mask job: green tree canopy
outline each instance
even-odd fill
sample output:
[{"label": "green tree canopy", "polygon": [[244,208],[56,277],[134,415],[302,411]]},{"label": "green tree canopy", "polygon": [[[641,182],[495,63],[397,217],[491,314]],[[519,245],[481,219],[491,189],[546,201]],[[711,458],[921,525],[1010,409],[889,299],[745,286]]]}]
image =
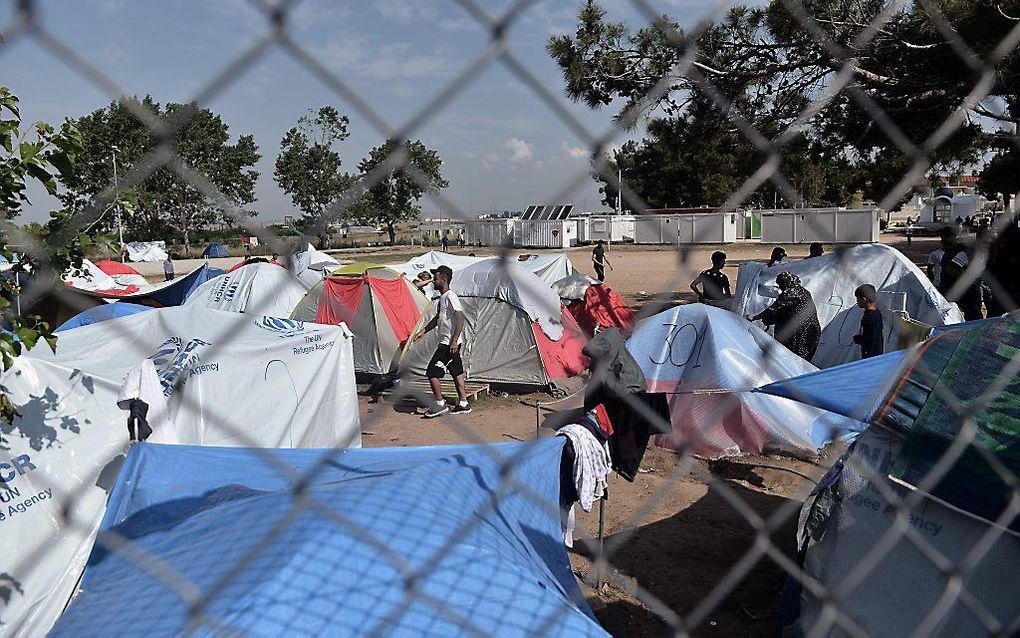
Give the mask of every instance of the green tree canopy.
[{"label": "green tree canopy", "polygon": [[[809,175],[787,175],[793,183],[815,184],[815,192],[832,193],[842,190],[845,176],[831,167],[852,165],[858,168],[857,182],[869,184],[866,194],[879,199],[897,187],[897,196],[910,180],[899,183],[910,166],[901,145],[921,146],[934,171],[976,162],[988,140],[974,116],[1016,122],[1020,76],[1016,52],[997,58],[994,50],[1016,24],[996,3],[935,0],[931,3],[905,3],[882,21],[878,19],[889,3],[873,0],[801,0],[804,16],[792,15],[782,0],[774,0],[764,7],[734,7],[723,18],[697,34],[686,33],[676,21],[665,15],[649,26],[634,32],[624,23],[610,21],[596,0],[586,0],[579,11],[576,33],[551,37],[546,48],[562,70],[567,96],[596,108],[622,103],[618,117],[629,126],[644,115],[671,120],[704,120],[701,107],[708,99],[741,138],[745,138],[734,123],[741,119],[758,129],[771,145],[799,144],[827,163],[820,177],[837,176],[836,183],[820,185]],[[928,13],[924,5],[934,6],[978,58],[991,60],[997,73],[985,78],[978,65],[970,64],[942,34],[940,18]],[[959,127],[928,148],[922,145],[959,110],[964,116]],[[902,168],[895,180],[880,174],[866,175],[869,163]],[[967,98],[975,89],[986,98],[972,104]],[[871,37],[862,37],[871,23],[880,24]],[[806,106],[819,100],[814,109],[805,113]]]},{"label": "green tree canopy", "polygon": [[[390,245],[395,244],[396,226],[400,222],[420,218],[420,198],[428,193],[434,193],[449,186],[449,182],[442,176],[442,161],[436,151],[428,148],[420,140],[402,143],[397,140],[391,139],[371,151],[359,164],[362,181],[371,175],[376,181],[368,188],[360,205],[358,215],[363,222],[385,226],[389,236]],[[401,152],[406,153],[406,161],[399,161]],[[411,174],[407,167],[411,167],[415,175]]]},{"label": "green tree canopy", "polygon": [[[147,95],[143,100],[131,103],[114,102],[79,119],[77,125],[82,133],[84,144],[79,163],[61,196],[66,208],[76,213],[84,210],[93,203],[98,195],[111,187],[114,181],[113,160],[115,154],[121,180],[142,162],[159,146],[159,140],[149,127],[134,116],[133,109],[145,109],[163,123],[185,122],[175,128],[170,143],[176,155],[190,168],[199,173],[233,205],[243,207],[255,200],[254,189],[259,173],[251,168],[261,158],[252,135],[242,135],[231,145],[229,127],[220,116],[195,104],[169,103],[161,106]],[[236,219],[226,211],[210,196],[181,177],[172,165],[158,167],[132,189],[135,203],[133,215],[124,222],[134,237],[141,239],[165,238],[167,227],[181,233],[188,253],[192,233],[216,222],[236,223]],[[115,217],[104,212],[96,228],[113,229]]]},{"label": "green tree canopy", "polygon": [[340,219],[341,212],[338,205],[342,197],[354,184],[355,178],[348,173],[341,171],[342,163],[340,144],[349,137],[349,119],[332,106],[323,106],[316,111],[312,110],[298,119],[298,125],[287,131],[281,142],[281,151],[275,163],[274,179],[302,212],[304,225],[314,231],[324,246],[328,241],[328,225]]}]

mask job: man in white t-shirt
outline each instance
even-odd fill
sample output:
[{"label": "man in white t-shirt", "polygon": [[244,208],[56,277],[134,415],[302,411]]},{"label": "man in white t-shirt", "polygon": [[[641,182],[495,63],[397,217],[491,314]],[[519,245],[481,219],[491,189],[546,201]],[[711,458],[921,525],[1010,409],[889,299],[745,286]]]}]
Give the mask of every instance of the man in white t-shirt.
[{"label": "man in white t-shirt", "polygon": [[[434,405],[425,412],[425,418],[433,418],[445,413],[467,414],[472,411],[466,397],[464,371],[460,348],[465,320],[463,308],[458,296],[450,288],[453,276],[452,270],[444,265],[433,270],[432,284],[440,294],[436,316],[412,340],[417,341],[434,328],[438,328],[439,344],[426,370],[435,401]],[[451,408],[447,405],[442,393],[441,380],[447,372],[451,373],[458,397],[458,403]]]}]

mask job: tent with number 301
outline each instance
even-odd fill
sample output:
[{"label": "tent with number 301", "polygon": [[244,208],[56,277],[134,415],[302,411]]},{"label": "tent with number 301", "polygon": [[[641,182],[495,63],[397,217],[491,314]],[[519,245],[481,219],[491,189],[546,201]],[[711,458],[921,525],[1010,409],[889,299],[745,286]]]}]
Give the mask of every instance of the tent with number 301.
[{"label": "tent with number 301", "polygon": [[668,447],[689,449],[695,453],[713,457],[756,453],[771,449],[812,452],[828,442],[860,430],[864,426],[846,417],[788,399],[750,392],[759,385],[815,371],[816,367],[794,354],[761,329],[729,311],[700,304],[679,306],[654,316],[641,323],[627,343],[627,348],[641,367],[646,379],[648,392],[668,393],[673,433],[673,438],[659,436],[659,443]]}]

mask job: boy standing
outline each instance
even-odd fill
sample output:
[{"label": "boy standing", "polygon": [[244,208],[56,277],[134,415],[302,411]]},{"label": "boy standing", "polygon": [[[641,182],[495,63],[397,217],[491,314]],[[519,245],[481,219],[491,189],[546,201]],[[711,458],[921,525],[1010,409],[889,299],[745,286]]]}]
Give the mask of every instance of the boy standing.
[{"label": "boy standing", "polygon": [[881,313],[876,304],[877,292],[874,286],[870,284],[865,284],[858,287],[855,291],[857,306],[864,310],[861,322],[861,332],[853,337],[853,341],[861,346],[861,360],[884,354],[883,319]]},{"label": "boy standing", "polygon": [[[467,414],[472,411],[466,397],[463,363],[460,350],[465,318],[462,305],[457,295],[450,289],[453,273],[449,266],[442,265],[432,271],[433,275],[432,283],[439,294],[437,315],[426,325],[422,331],[413,337],[413,341],[418,341],[432,329],[437,327],[440,342],[426,370],[435,401],[434,405],[425,412],[425,418],[433,418],[448,412],[459,414]],[[441,380],[448,371],[453,378],[459,402],[452,408],[447,405],[442,393]]]},{"label": "boy standing", "polygon": [[592,260],[594,269],[599,282],[605,282],[605,265],[609,265],[610,269],[614,268],[605,256],[604,242],[599,239],[592,253]]},{"label": "boy standing", "polygon": [[[727,255],[721,251],[715,251],[711,256],[712,264],[711,268],[702,272],[690,285],[691,290],[697,294],[699,303],[725,301],[731,298],[730,284],[728,278],[721,270],[725,267]],[[696,286],[701,283],[701,290]]]}]

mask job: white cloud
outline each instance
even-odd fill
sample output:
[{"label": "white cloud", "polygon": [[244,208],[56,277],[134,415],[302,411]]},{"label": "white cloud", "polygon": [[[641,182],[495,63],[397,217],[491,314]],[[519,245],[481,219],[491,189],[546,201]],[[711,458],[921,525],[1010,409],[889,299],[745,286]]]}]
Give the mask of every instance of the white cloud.
[{"label": "white cloud", "polygon": [[492,168],[498,164],[501,160],[500,156],[494,152],[490,152],[485,154],[482,158],[482,164],[487,168]]},{"label": "white cloud", "polygon": [[532,159],[533,156],[532,145],[518,138],[513,137],[508,139],[505,143],[505,147],[510,150],[511,154],[509,161],[513,163],[522,163]]},{"label": "white cloud", "polygon": [[377,46],[366,37],[351,37],[331,41],[321,49],[321,57],[331,66],[357,76],[381,80],[401,80],[430,79],[449,75],[458,67],[453,58],[436,51],[424,52],[413,49],[409,43],[403,42],[390,43],[382,46]]},{"label": "white cloud", "polygon": [[570,145],[568,142],[564,141],[561,144],[561,150],[569,157],[575,159],[585,159],[590,157],[590,152],[584,148]]}]

